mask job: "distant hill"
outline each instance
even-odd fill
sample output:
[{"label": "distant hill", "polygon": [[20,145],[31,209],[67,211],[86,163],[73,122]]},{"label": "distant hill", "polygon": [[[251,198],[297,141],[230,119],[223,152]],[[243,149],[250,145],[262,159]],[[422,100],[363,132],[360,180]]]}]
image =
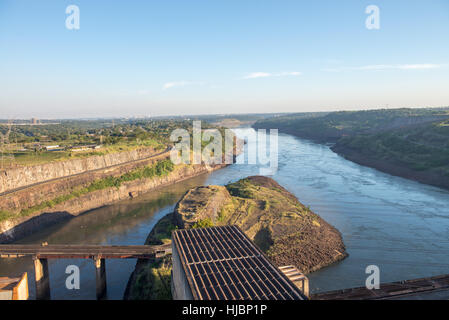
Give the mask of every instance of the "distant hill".
[{"label": "distant hill", "polygon": [[445,120],[424,124],[389,130],[376,134],[360,135],[345,137],[338,141],[332,150],[344,156],[348,159],[363,165],[367,165],[392,174],[419,181],[425,183],[449,189],[449,120]]},{"label": "distant hill", "polygon": [[282,132],[313,140],[317,142],[335,142],[342,137],[363,134],[376,133],[391,129],[410,126],[442,120],[449,118],[449,108],[440,108],[438,109],[387,109],[360,111],[348,111],[325,113],[309,113],[295,114],[260,120],[255,123],[253,127],[258,128],[273,129],[277,128]]},{"label": "distant hill", "polygon": [[335,143],[332,150],[355,162],[381,170],[388,173],[449,189],[449,108],[440,108],[436,109],[403,109],[359,111],[353,112],[336,112],[308,118],[300,117],[283,117],[261,120],[254,124],[254,128],[277,128],[282,132],[308,139],[321,143]]}]

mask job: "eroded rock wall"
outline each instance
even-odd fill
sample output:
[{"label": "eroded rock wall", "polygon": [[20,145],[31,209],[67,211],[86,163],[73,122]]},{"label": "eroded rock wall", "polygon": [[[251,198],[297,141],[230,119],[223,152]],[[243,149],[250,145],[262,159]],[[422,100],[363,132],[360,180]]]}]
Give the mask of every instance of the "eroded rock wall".
[{"label": "eroded rock wall", "polygon": [[184,165],[177,168],[167,176],[144,179],[124,183],[118,188],[111,188],[95,191],[67,201],[52,208],[37,212],[25,217],[20,217],[0,222],[0,243],[5,243],[13,241],[30,234],[34,231],[65,219],[71,218],[87,211],[101,207],[122,200],[150,191],[156,188],[174,183],[205,173],[222,168],[226,165],[209,166],[205,165]]},{"label": "eroded rock wall", "polygon": [[100,169],[133,161],[149,157],[155,153],[154,148],[142,148],[137,150],[109,154],[65,161],[58,161],[32,166],[27,166],[6,170],[0,172],[0,193],[26,186],[38,183],[81,173],[88,171]]},{"label": "eroded rock wall", "polygon": [[29,208],[39,204],[44,201],[51,200],[59,196],[69,193],[78,188],[87,186],[94,181],[98,179],[102,179],[111,176],[120,176],[135,169],[143,166],[150,165],[155,162],[167,158],[168,154],[165,153],[146,160],[137,161],[116,166],[112,168],[103,169],[74,176],[60,179],[53,181],[39,184],[35,186],[31,186],[25,189],[4,195],[0,196],[0,211],[2,210],[12,212],[20,212],[20,210]]}]

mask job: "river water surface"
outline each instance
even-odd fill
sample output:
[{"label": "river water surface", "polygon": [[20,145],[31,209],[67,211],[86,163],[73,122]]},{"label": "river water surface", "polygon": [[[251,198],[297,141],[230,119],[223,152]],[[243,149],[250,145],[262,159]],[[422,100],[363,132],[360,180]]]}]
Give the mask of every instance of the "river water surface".
[{"label": "river water surface", "polygon": [[[365,268],[369,265],[376,265],[380,268],[381,282],[389,282],[445,274],[449,274],[449,192],[441,189],[386,174],[348,161],[334,153],[327,146],[317,144],[288,135],[279,135],[279,169],[273,178],[319,215],[341,231],[349,255],[347,259],[309,275],[312,292],[326,291],[351,287],[364,286],[366,277]],[[251,175],[259,175],[259,167],[255,165],[233,165],[226,168],[153,191],[136,199],[125,201],[89,212],[73,219],[38,232],[17,243],[39,243],[46,241],[51,244],[96,244],[141,245],[157,221],[172,210],[179,199],[188,189],[198,185],[213,184],[223,185]],[[49,262],[52,299],[95,299],[95,274],[93,260],[56,260]],[[129,277],[134,268],[135,260],[106,260],[108,299],[121,299]],[[28,271],[31,297],[34,297],[34,274],[31,258],[0,259],[0,276],[16,276],[24,271]],[[65,285],[66,277],[65,270],[68,265],[80,266],[81,283],[80,290],[68,290]],[[236,129],[237,136],[254,129]]]}]

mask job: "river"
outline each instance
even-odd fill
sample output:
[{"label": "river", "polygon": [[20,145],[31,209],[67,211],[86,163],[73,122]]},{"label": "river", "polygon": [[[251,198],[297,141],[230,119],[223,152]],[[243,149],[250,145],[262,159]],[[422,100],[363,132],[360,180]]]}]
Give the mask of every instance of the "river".
[{"label": "river", "polygon": [[[381,283],[445,274],[449,274],[449,192],[444,190],[380,172],[351,162],[332,152],[328,146],[317,144],[288,135],[280,134],[279,139],[279,168],[273,178],[319,215],[341,231],[349,255],[347,259],[309,275],[311,291],[316,292],[363,286],[366,278],[365,269],[368,265],[377,265],[380,269]],[[113,205],[98,209],[38,232],[17,243],[39,243],[46,241],[51,244],[103,244],[138,245],[143,244],[148,234],[157,221],[172,210],[179,199],[188,189],[198,185],[211,184],[223,185],[251,175],[259,175],[259,167],[255,165],[233,165],[226,168],[153,191],[136,199],[123,201]],[[56,260],[49,262],[52,299],[95,299],[95,274],[93,260]],[[121,299],[129,277],[134,268],[135,260],[106,260],[108,299]],[[0,259],[0,276],[16,276],[24,271],[29,271],[30,297],[34,297],[34,274],[31,258]],[[65,270],[68,265],[77,265],[80,269],[81,281],[80,290],[68,290],[65,285],[66,277]],[[238,136],[251,129],[235,129]]]}]

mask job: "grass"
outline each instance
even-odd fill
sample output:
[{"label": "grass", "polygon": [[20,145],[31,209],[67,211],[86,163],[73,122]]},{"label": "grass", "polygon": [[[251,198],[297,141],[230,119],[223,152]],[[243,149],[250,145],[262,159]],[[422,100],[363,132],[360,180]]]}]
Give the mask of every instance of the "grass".
[{"label": "grass", "polygon": [[[50,200],[44,201],[42,203],[20,211],[19,216],[25,217],[31,214],[45,209],[50,208],[67,201],[95,191],[111,188],[118,188],[125,182],[127,182],[155,177],[159,177],[167,175],[174,170],[174,164],[168,159],[159,161],[151,166],[142,167],[129,172],[118,177],[112,177],[112,176],[94,181],[89,186],[75,190],[68,194],[62,195]],[[0,222],[17,216],[13,213],[5,211],[0,211]]]},{"label": "grass", "polygon": [[234,199],[231,199],[233,200],[226,204],[222,207],[220,209],[218,212],[217,220],[220,224],[226,222],[227,219],[234,213],[236,209],[236,205],[238,205],[238,201]]},{"label": "grass", "polygon": [[209,218],[205,218],[198,221],[191,227],[196,228],[207,228],[214,227],[214,225],[213,221]]},{"label": "grass", "polygon": [[152,147],[156,150],[163,150],[165,146],[156,140],[148,139],[138,143],[136,142],[119,143],[110,145],[104,145],[99,149],[79,152],[63,151],[43,151],[35,152],[31,151],[27,152],[12,152],[14,159],[7,161],[6,165],[10,166],[17,165],[28,166],[42,164],[57,161],[63,161],[86,158],[94,156],[102,156],[108,154],[135,150],[144,147]]},{"label": "grass", "polygon": [[14,214],[6,211],[0,211],[0,221],[3,221],[14,217]]},{"label": "grass", "polygon": [[131,300],[172,300],[171,289],[171,269],[172,271],[171,263],[168,263],[164,260],[159,260],[147,265],[140,270],[131,289],[130,296]]},{"label": "grass", "polygon": [[254,185],[250,184],[247,179],[243,179],[239,181],[234,183],[228,184],[226,187],[231,195],[235,197],[246,198],[252,198],[254,197],[254,193],[252,189],[254,189]]},{"label": "grass", "polygon": [[161,222],[156,225],[153,229],[154,233],[153,240],[154,240],[159,244],[166,244],[171,242],[171,235],[173,231],[178,229],[179,228],[170,221],[164,221],[160,220]]}]

